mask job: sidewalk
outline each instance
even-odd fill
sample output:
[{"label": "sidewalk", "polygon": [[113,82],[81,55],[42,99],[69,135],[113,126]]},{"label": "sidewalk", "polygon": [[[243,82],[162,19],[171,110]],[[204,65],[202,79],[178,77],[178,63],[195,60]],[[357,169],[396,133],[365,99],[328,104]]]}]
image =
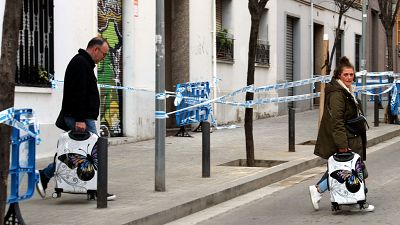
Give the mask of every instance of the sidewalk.
[{"label": "sidewalk", "polygon": [[[78,195],[64,194],[59,198],[54,200],[51,196],[54,186],[51,182],[47,191],[47,197],[44,201],[36,194],[32,199],[20,203],[21,211],[26,224],[32,225],[91,224],[95,225],[144,224],[162,224],[179,218],[254,190],[321,164],[323,160],[313,155],[313,145],[298,145],[304,142],[316,139],[318,110],[296,113],[296,152],[288,152],[288,116],[276,117],[254,121],[255,158],[261,160],[279,160],[288,162],[269,168],[263,167],[245,167],[223,166],[219,165],[238,159],[245,159],[245,141],[243,124],[240,128],[228,130],[218,130],[211,133],[211,178],[201,178],[201,133],[191,133],[194,138],[182,137],[166,137],[166,192],[154,192],[154,165],[155,161],[154,140],[133,143],[113,145],[122,142],[129,142],[129,139],[112,139],[109,148],[109,192],[117,194],[117,200],[108,202],[108,209],[96,209],[96,201],[86,201],[86,195]],[[381,123],[379,127],[373,127],[373,114],[372,107],[368,106],[368,119],[370,126],[368,133],[368,145],[370,146],[400,135],[400,125],[389,125]],[[38,169],[47,165],[52,159],[48,158],[38,160]],[[380,111],[382,120],[384,110]]]}]

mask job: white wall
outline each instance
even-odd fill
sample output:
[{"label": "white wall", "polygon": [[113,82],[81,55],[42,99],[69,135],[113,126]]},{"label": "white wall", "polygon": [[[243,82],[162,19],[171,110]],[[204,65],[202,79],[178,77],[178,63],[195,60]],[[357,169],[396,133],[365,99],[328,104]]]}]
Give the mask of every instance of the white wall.
[{"label": "white wall", "polygon": [[[133,2],[130,0],[123,0],[123,85],[125,86],[155,90],[155,15],[156,8],[155,1],[139,1],[139,16],[134,18],[133,7]],[[130,92],[124,91],[124,100],[123,125],[125,135],[132,137],[136,140],[141,140],[153,138],[155,130],[154,112],[155,104],[155,97],[154,92]]]},{"label": "white wall", "polygon": [[[134,17],[132,0],[123,0],[123,85],[131,87],[155,89],[155,1],[139,1],[139,17]],[[285,78],[285,48],[286,16],[291,15],[299,17],[299,49],[301,57],[296,58],[299,62],[298,79],[305,79],[310,77],[310,6],[291,0],[280,0],[267,2],[268,39],[271,46],[270,53],[270,68],[256,67],[255,74],[255,85],[260,86],[282,82]],[[66,1],[56,0],[54,9],[55,79],[63,80],[65,69],[69,61],[76,53],[79,48],[85,48],[90,38],[97,35],[97,0],[74,0]],[[224,22],[229,30],[234,36],[235,41],[234,50],[234,64],[217,62],[217,75],[221,80],[218,86],[218,97],[234,90],[246,86],[248,44],[250,28],[250,16],[247,6],[247,1],[239,0],[231,0],[228,7],[230,22]],[[212,80],[212,1],[196,0],[191,0],[189,9],[190,17],[190,81]],[[30,88],[16,87],[15,107],[30,107],[35,110],[37,119],[41,127],[43,143],[38,146],[38,157],[49,156],[54,153],[58,136],[61,131],[53,125],[61,106],[62,94],[62,85],[59,89],[41,88]],[[153,92],[128,92],[124,91],[123,124],[125,135],[140,140],[154,138],[154,109],[155,101]],[[354,33],[361,34],[361,13],[352,11],[346,19],[346,25],[344,39],[344,55],[354,60]],[[333,30],[336,25],[337,16],[333,19],[334,11],[327,9],[314,9],[314,21],[324,25],[324,32],[329,35],[331,49],[333,44],[334,36]],[[216,117],[219,124],[235,121],[243,121],[244,115],[244,108],[224,105],[218,105]],[[278,114],[278,104],[268,104],[254,108],[254,118],[259,118]],[[267,93],[257,94],[257,98],[277,97],[277,92],[272,91]],[[242,102],[246,99],[244,93],[230,100]],[[0,19],[4,9],[4,1],[0,1]],[[307,109],[308,101],[299,105]]]},{"label": "white wall", "polygon": [[212,81],[212,57],[213,53],[212,36],[212,4],[206,4],[206,2],[211,3],[211,1],[197,0],[193,0],[189,6],[189,11],[190,19],[189,23],[190,31],[190,44],[189,49],[190,59],[189,63],[190,79],[191,82],[202,81]]},{"label": "white wall", "polygon": [[[229,32],[234,35],[234,63],[229,63],[219,62],[217,65],[217,72],[218,76],[221,80],[218,86],[218,95],[221,96],[247,85],[247,77],[248,45],[251,25],[250,14],[248,10],[247,1],[232,0],[224,10],[225,15],[223,17],[229,18],[229,22],[223,20],[223,28],[227,28]],[[271,44],[275,42],[274,38],[274,27],[269,26],[268,39],[271,45],[271,64],[269,68],[256,66],[255,71],[255,86],[261,86],[269,84],[276,83],[276,71],[274,51],[277,47]],[[244,117],[244,108],[225,105],[218,105],[217,115],[216,117],[219,123],[226,123],[234,121],[243,121]],[[261,106],[254,107],[254,114],[255,118],[260,118],[272,115],[276,115],[276,104],[270,104]],[[276,97],[276,92],[256,94],[256,98]],[[274,9],[272,9],[267,12],[267,19],[269,25],[274,21]],[[244,92],[231,100],[242,102],[246,100]],[[270,1],[265,8],[271,8],[268,4],[275,4],[274,1]]]},{"label": "white wall", "polygon": [[[296,44],[294,80],[307,79],[311,77],[310,60],[311,49],[310,38],[310,5],[305,4],[298,1],[288,0],[280,0],[278,5],[278,1],[269,1],[266,6],[268,10],[267,14],[268,28],[268,38],[270,45],[270,68],[256,67],[255,74],[255,86],[260,86],[282,82],[286,81],[286,20],[287,16],[292,16],[298,19],[295,31],[297,44]],[[246,85],[248,44],[250,28],[250,16],[247,5],[247,1],[232,0],[228,1],[228,5],[224,10],[225,15],[230,21],[223,20],[223,24],[224,28],[228,28],[230,32],[234,34],[235,44],[234,48],[235,59],[233,64],[225,63],[217,63],[217,76],[222,79],[218,87],[219,95],[223,95]],[[346,22],[344,39],[343,54],[349,57],[350,61],[354,59],[354,33],[361,34],[361,12],[351,8],[346,15]],[[324,25],[324,30],[329,36],[331,49],[333,45],[334,35],[334,28],[336,25],[338,16],[334,10],[334,5],[331,3],[324,3],[324,8],[314,9],[313,19]],[[218,105],[217,118],[220,123],[227,123],[233,121],[239,121],[243,120],[244,114],[244,109],[223,105]],[[286,112],[286,104],[281,103],[277,104],[270,104],[254,107],[254,118],[260,118]],[[295,103],[295,107],[300,111],[310,109],[311,100],[300,101]],[[264,98],[277,97],[278,93],[275,90],[270,92],[257,94],[254,98]],[[310,93],[310,86],[295,87],[295,94],[301,94]],[[244,93],[232,100],[244,102]],[[286,91],[279,91],[280,96],[285,96]],[[198,27],[191,27],[191,29],[198,29]],[[209,16],[206,14],[205,19]]]},{"label": "white wall", "polygon": [[[68,1],[54,1],[54,61],[55,79],[63,80],[66,67],[70,60],[77,52],[79,48],[85,49],[88,42],[91,38],[97,35],[97,0],[91,0],[81,1],[79,0],[72,0]],[[15,108],[32,108],[35,112],[35,116],[41,128],[41,137],[43,141],[37,148],[37,157],[52,156],[55,152],[58,137],[61,132],[54,124],[61,107],[62,95],[62,84],[58,89],[44,88],[16,87],[15,100]]]},{"label": "white wall", "polygon": [[[1,0],[3,1],[0,1],[0,18],[2,22],[2,18],[4,18],[5,2],[5,0]],[[2,40],[2,30],[3,24],[1,21],[0,26],[0,45],[1,47]],[[0,55],[1,53],[1,48],[0,49]]]}]

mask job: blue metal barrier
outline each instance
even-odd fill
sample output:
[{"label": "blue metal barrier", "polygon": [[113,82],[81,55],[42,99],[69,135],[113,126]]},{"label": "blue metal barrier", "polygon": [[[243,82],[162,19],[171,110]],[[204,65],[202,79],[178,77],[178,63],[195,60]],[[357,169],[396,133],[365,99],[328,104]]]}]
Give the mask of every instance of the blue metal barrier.
[{"label": "blue metal barrier", "polygon": [[[176,88],[176,92],[180,94],[182,99],[180,103],[176,106],[176,110],[178,110],[202,103],[209,100],[210,91],[209,82],[197,82],[195,83],[190,83],[178,84]],[[211,110],[211,104],[206,104],[200,106],[187,109],[176,113],[176,125],[180,127],[190,124],[204,122],[202,121],[207,121]]]},{"label": "blue metal barrier", "polygon": [[394,89],[393,89],[391,102],[390,103],[392,115],[400,115],[400,91],[399,93],[400,88],[400,84],[398,83],[396,83],[396,85]]},{"label": "blue metal barrier", "polygon": [[[11,159],[9,171],[10,179],[11,183],[10,188],[10,193],[7,202],[8,204],[17,202],[31,198],[34,195],[35,187],[39,177],[35,170],[36,139],[25,132],[13,127],[11,142],[12,146],[11,153]],[[35,125],[29,121],[32,116],[32,109],[16,109],[14,112],[14,119],[26,125],[30,132],[35,132]],[[26,188],[24,192],[22,188]]]}]

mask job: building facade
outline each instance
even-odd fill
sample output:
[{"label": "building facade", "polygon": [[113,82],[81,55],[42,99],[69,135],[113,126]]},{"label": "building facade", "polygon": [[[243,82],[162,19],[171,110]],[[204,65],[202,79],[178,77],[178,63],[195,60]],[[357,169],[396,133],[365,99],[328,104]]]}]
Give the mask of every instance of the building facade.
[{"label": "building facade", "polygon": [[[62,84],[52,89],[46,77],[51,75],[57,80],[63,80],[65,69],[69,61],[77,52],[78,48],[85,48],[89,39],[100,34],[110,42],[110,52],[104,61],[97,66],[97,74],[99,83],[117,86],[122,86],[155,90],[155,31],[156,5],[155,1],[128,0],[76,0],[65,1],[43,0],[39,1],[25,1],[24,12],[20,34],[19,67],[21,72],[18,76],[15,99],[15,108],[33,108],[40,126],[43,142],[38,148],[38,157],[54,155],[58,136],[62,132],[53,125],[60,109],[62,98]],[[174,91],[178,83],[201,81],[208,81],[213,84],[213,96],[221,96],[246,86],[247,75],[248,43],[250,28],[250,16],[245,0],[165,0],[165,37],[166,91]],[[310,1],[298,0],[286,0],[274,1],[270,0],[262,14],[256,58],[255,87],[265,85],[310,78],[314,74],[320,74],[326,51],[323,44],[328,42],[328,50],[332,49],[338,17],[333,1],[315,1],[312,9]],[[154,117],[155,99],[154,92],[107,89],[100,89],[102,101],[98,123],[100,128],[108,132],[111,137],[126,136],[136,141],[154,138]],[[343,18],[342,33],[335,57],[346,55],[353,62],[359,61],[359,52],[361,32],[361,10],[351,8]],[[244,108],[217,104],[214,107],[214,116],[219,124],[244,121]],[[254,118],[258,119],[287,113],[288,103],[275,103],[254,107]],[[302,86],[294,89],[256,93],[255,98],[266,98],[311,93],[311,86]],[[311,108],[313,101],[307,100],[290,103],[300,112]],[[167,112],[174,111],[173,98],[167,98]],[[176,127],[173,116],[167,120],[167,129]],[[244,93],[230,100],[244,102]],[[36,76],[33,83],[22,78]],[[4,5],[0,5],[0,11],[4,12]]]}]

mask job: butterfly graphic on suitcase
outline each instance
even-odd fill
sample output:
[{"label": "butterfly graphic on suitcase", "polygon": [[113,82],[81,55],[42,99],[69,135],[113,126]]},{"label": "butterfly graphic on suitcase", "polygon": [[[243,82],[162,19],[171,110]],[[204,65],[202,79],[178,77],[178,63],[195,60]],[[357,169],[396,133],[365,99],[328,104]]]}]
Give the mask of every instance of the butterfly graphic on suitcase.
[{"label": "butterfly graphic on suitcase", "polygon": [[[78,178],[84,181],[88,181],[92,179],[93,178],[95,174],[95,170],[97,171],[98,160],[97,157],[97,143],[92,149],[90,153],[86,151],[87,152],[86,156],[81,154],[75,153],[68,153],[58,156],[58,159],[66,165],[71,169],[73,169],[77,168],[77,170],[76,170]],[[81,149],[79,149],[83,151],[85,150]],[[88,147],[89,149],[89,144]]]},{"label": "butterfly graphic on suitcase", "polygon": [[363,173],[361,160],[360,158],[356,161],[355,168],[350,171],[348,170],[336,170],[331,173],[330,176],[335,179],[341,184],[345,183],[346,189],[352,193],[355,193],[359,191],[362,183],[364,179],[363,177]]}]

